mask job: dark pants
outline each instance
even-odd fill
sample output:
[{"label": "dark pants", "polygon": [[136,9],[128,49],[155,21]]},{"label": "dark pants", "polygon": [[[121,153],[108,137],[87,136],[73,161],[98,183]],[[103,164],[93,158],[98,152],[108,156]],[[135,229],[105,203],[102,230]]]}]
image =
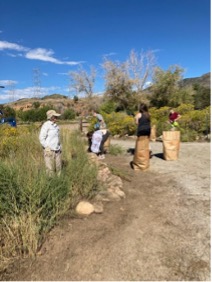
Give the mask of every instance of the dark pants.
[{"label": "dark pants", "polygon": [[86,151],[91,152],[92,138],[92,136],[94,132],[92,131],[93,132],[89,132],[87,133],[88,143],[88,150]]},{"label": "dark pants", "polygon": [[104,154],[104,144],[110,135],[109,131],[107,131],[106,134],[103,135],[102,140],[100,146],[100,154]]}]

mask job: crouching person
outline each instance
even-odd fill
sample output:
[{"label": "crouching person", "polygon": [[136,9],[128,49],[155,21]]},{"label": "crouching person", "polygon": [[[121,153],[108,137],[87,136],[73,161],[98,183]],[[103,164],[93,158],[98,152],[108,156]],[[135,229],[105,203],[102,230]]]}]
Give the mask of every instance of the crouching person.
[{"label": "crouching person", "polygon": [[58,176],[60,175],[61,171],[62,164],[61,155],[60,132],[59,128],[56,123],[57,119],[60,115],[53,110],[50,110],[46,112],[47,117],[47,121],[42,125],[41,130],[39,136],[39,140],[43,148],[45,164],[46,166],[46,171],[49,176],[53,176],[55,172],[56,172]]},{"label": "crouching person", "polygon": [[105,158],[105,152],[104,145],[105,143],[108,139],[110,135],[109,131],[106,129],[100,129],[98,125],[95,125],[95,130],[94,132],[90,132],[87,134],[89,146],[88,151],[91,152],[96,153],[100,160]]}]

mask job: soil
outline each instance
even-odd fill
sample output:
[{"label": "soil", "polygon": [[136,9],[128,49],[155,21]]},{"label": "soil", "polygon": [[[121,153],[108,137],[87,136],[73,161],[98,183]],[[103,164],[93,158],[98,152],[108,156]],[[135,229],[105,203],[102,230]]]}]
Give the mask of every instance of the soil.
[{"label": "soil", "polygon": [[138,172],[131,169],[129,164],[133,157],[127,150],[134,147],[135,140],[117,140],[113,139],[111,144],[120,144],[124,149],[124,154],[118,156],[106,155],[104,162],[122,172],[123,178],[123,190],[127,197],[119,201],[104,202],[104,212],[100,214],[92,214],[86,217],[79,217],[67,216],[51,231],[38,256],[32,260],[27,259],[19,261],[5,272],[2,280],[37,280],[48,281],[53,280],[74,281],[90,280],[107,281],[111,280],[168,281],[210,281],[210,143],[181,143],[180,155],[177,161],[164,161],[163,156],[162,142],[151,142],[153,154],[150,163],[150,169],[145,172]]}]

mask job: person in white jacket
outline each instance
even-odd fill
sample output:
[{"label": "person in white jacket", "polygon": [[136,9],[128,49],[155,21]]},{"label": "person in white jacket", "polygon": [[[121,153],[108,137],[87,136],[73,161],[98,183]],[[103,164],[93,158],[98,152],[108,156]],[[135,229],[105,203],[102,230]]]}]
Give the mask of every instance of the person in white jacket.
[{"label": "person in white jacket", "polygon": [[53,110],[50,110],[46,113],[47,117],[47,121],[42,125],[39,136],[39,140],[43,148],[44,154],[44,158],[46,167],[46,171],[49,176],[51,176],[56,172],[60,176],[62,164],[61,155],[60,133],[59,127],[56,123],[57,119],[61,114],[60,114]]},{"label": "person in white jacket", "polygon": [[101,129],[99,128],[99,124],[95,124],[94,127],[95,131],[94,131],[91,136],[91,133],[88,133],[87,136],[89,139],[89,147],[88,151],[95,153],[98,157],[100,159],[105,159],[104,150],[104,144],[108,138],[110,134],[108,130],[106,129]]}]

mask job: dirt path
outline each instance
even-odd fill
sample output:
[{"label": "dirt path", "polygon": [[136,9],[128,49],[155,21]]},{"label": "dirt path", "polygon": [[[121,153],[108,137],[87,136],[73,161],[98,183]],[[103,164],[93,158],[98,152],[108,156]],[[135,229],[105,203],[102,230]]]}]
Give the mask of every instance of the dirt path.
[{"label": "dirt path", "polygon": [[[109,202],[104,204],[104,214],[91,214],[88,218],[66,218],[52,231],[42,249],[42,254],[33,261],[22,261],[5,274],[4,280],[61,280],[65,281],[82,280],[138,280],[175,281],[190,280],[203,281],[210,280],[210,143],[181,143],[180,159],[176,161],[163,161],[162,156],[162,142],[151,143],[154,156],[151,160],[151,169],[146,172],[135,172],[130,169],[129,162],[133,159],[130,154],[126,153],[122,156],[115,156],[107,155],[104,161],[111,166],[124,172],[125,177],[123,190],[126,194],[126,198],[117,202]],[[126,150],[134,147],[135,141],[112,140],[112,144],[122,145]]]}]

